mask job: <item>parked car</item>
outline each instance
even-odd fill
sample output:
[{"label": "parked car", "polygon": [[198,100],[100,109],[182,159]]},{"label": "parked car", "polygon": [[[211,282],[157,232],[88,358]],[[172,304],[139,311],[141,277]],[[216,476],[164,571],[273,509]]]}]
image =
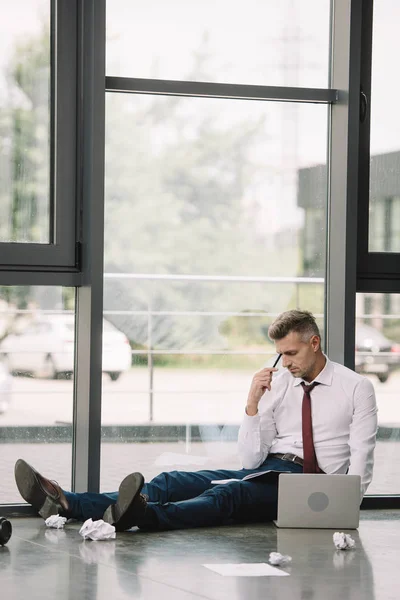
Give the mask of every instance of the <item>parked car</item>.
[{"label": "parked car", "polygon": [[[41,315],[31,320],[21,329],[17,330],[6,337],[0,345],[0,353],[11,372],[31,373],[35,376],[55,379],[73,371],[75,326],[74,314],[58,314],[56,315]],[[103,339],[102,370],[110,376],[111,380],[116,381],[122,373],[131,367],[131,349],[127,337],[110,323],[103,319]]]},{"label": "parked car", "polygon": [[356,327],[356,344],[355,367],[356,372],[364,374],[375,374],[381,383],[385,383],[388,379],[390,374],[396,369],[400,368],[400,346],[387,338],[378,330],[368,325],[361,324]]},{"label": "parked car", "polygon": [[6,412],[11,402],[12,394],[12,378],[9,372],[7,367],[4,363],[0,362],[0,415]]}]

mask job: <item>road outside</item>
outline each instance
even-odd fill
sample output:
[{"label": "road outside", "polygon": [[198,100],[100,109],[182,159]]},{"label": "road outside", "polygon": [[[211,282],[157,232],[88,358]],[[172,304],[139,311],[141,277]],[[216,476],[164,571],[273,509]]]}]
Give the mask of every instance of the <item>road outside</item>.
[{"label": "road outside", "polygon": [[[154,381],[154,423],[239,424],[252,373],[210,370],[156,369]],[[200,443],[186,442],[154,443],[102,443],[101,489],[109,491],[118,488],[118,484],[127,473],[137,470],[142,471],[148,480],[161,471],[174,469],[195,470],[206,468],[239,468],[236,442],[206,442]],[[14,395],[13,404],[8,413],[0,417],[0,426],[25,425],[50,425],[72,422],[72,382],[37,380],[16,377],[14,381]],[[13,479],[13,469],[16,458],[22,457],[66,488],[70,488],[71,470],[71,443],[0,444],[1,457],[0,472],[2,483],[0,487],[0,504],[21,501]],[[105,377],[103,381],[103,425],[148,423],[149,406],[147,369],[137,368],[126,374],[114,384]],[[389,440],[377,442],[374,479],[368,491],[372,494],[394,494],[400,492],[400,465],[397,432]],[[400,427],[400,375],[395,375],[384,385],[371,378],[376,388],[380,425]]]},{"label": "road outside", "polygon": [[[154,372],[153,419],[155,423],[192,424],[201,423],[236,424],[240,423],[253,372],[249,371],[156,368]],[[6,414],[0,416],[0,426],[53,425],[72,422],[72,404],[73,386],[72,381],[62,381],[42,380],[25,377],[14,377],[13,403]],[[103,425],[118,425],[149,423],[149,377],[147,369],[138,367],[126,373],[116,382],[111,382],[106,375],[103,379],[102,420]],[[370,377],[376,391],[379,413],[379,424],[387,426],[400,426],[400,373],[394,373],[386,384],[382,384],[374,377]]]}]

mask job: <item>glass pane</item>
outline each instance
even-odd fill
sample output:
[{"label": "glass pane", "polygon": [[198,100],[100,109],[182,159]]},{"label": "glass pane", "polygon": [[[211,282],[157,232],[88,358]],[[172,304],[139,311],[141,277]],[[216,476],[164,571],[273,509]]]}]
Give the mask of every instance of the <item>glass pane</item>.
[{"label": "glass pane", "polygon": [[400,386],[400,295],[392,294],[376,294],[358,293],[357,299],[356,352],[355,362],[357,371],[370,378],[375,388],[378,407],[378,437],[375,455],[375,462],[373,479],[367,494],[398,494],[400,487],[400,473],[396,467],[399,454],[400,428],[399,430],[400,416],[399,394]]},{"label": "glass pane", "polygon": [[398,133],[400,128],[400,117],[398,111],[399,84],[397,78],[387,74],[396,72],[398,55],[400,51],[400,41],[397,31],[397,23],[400,18],[400,4],[394,0],[376,0],[374,4],[371,107],[371,143],[369,242],[369,252],[400,252],[399,223],[400,185],[400,142]]},{"label": "glass pane", "polygon": [[7,4],[7,9],[2,11],[0,23],[0,204],[2,208],[2,217],[0,223],[0,242],[26,242],[49,243],[50,198],[49,194],[50,164],[49,154],[50,144],[50,0],[17,0]]},{"label": "glass pane", "polygon": [[0,441],[3,472],[0,490],[0,504],[22,502],[14,481],[14,464],[18,458],[22,458],[49,477],[55,479],[63,486],[70,490],[72,459],[73,382],[71,378],[74,358],[74,330],[68,326],[74,323],[74,288],[39,287],[0,287]]},{"label": "glass pane", "polygon": [[264,2],[257,0],[249,0],[245,3],[228,0],[203,0],[199,2],[188,2],[184,0],[150,0],[146,2],[119,0],[113,0],[107,3],[107,75],[142,78],[212,81],[249,84],[313,87],[328,87],[330,0],[271,0]]},{"label": "glass pane", "polygon": [[[109,94],[107,101],[104,316],[128,337],[132,351],[132,368],[123,372],[116,383],[104,379],[102,407],[103,431],[101,489],[117,489],[120,480],[132,469],[132,456],[136,456],[134,470],[143,470],[147,480],[160,471],[176,468],[232,467],[238,464],[236,436],[253,373],[276,356],[267,338],[267,327],[279,312],[296,306],[314,311],[322,327],[324,303],[326,188],[325,162],[326,154],[327,108],[323,106],[221,100],[153,97]],[[304,180],[311,166],[320,163],[320,174],[310,183]],[[312,190],[312,207],[306,203]]]},{"label": "glass pane", "polygon": [[[160,273],[259,276],[297,276],[303,272],[303,221],[314,233],[314,250],[307,249],[307,275],[322,276],[324,269],[326,183],[327,109],[325,105],[304,105],[285,103],[109,94],[107,98],[106,167],[106,213],[105,270],[139,273]],[[323,163],[306,190],[304,182],[309,165]]]}]

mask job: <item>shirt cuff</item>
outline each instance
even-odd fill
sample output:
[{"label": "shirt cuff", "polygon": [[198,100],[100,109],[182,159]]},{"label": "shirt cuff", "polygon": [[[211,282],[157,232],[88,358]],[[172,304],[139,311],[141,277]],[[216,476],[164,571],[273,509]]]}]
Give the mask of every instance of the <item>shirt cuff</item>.
[{"label": "shirt cuff", "polygon": [[255,415],[251,416],[247,414],[246,410],[245,408],[243,420],[243,425],[250,429],[253,429],[254,427],[258,427],[258,426],[260,422],[260,415],[258,411]]}]

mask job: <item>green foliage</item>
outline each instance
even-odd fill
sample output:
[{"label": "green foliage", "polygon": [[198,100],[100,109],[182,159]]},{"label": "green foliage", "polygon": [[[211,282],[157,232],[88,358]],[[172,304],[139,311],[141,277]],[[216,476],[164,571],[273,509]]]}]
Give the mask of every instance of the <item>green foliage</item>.
[{"label": "green foliage", "polygon": [[[16,46],[7,70],[6,78],[9,92],[0,105],[0,201],[3,208],[3,217],[0,222],[0,239],[4,241],[21,242],[48,242],[49,220],[49,184],[50,162],[49,158],[50,138],[50,117],[49,100],[50,78],[50,49],[48,28],[44,27],[40,36],[25,40]],[[22,309],[26,308],[31,299],[29,286],[20,286],[15,288],[0,287],[0,297]]]},{"label": "green foliage", "polygon": [[25,41],[16,47],[8,72],[9,87],[14,91],[14,99],[5,107],[11,136],[11,197],[9,235],[10,241],[39,242],[48,242],[49,218],[49,181],[50,163],[49,159],[50,111],[49,101],[50,79],[50,60],[49,31],[44,27],[41,36]]},{"label": "green foliage", "polygon": [[256,313],[261,312],[256,310],[244,310],[242,316],[235,316],[229,317],[222,322],[220,328],[221,334],[229,338],[230,344],[234,347],[248,346],[265,344],[267,340],[267,330],[272,321],[270,317],[253,316],[253,315],[246,317],[246,313]]},{"label": "green foliage", "polygon": [[[223,121],[223,104],[215,100],[110,95],[107,102],[105,250],[105,272],[113,272],[197,275],[290,275],[298,261],[296,242],[278,250],[278,257],[266,249],[268,235],[260,230],[257,211],[248,198],[252,183],[266,166],[250,158],[265,131],[264,119],[249,116],[236,122]],[[203,316],[192,311],[243,311],[254,305],[265,311],[278,310],[287,305],[292,290],[287,286],[192,281],[174,282],[137,281],[113,279],[105,284],[105,307],[109,310],[192,312],[192,316],[166,315],[153,317],[149,332],[147,315],[116,316],[112,320],[128,334],[133,342],[153,347],[182,349],[199,348],[222,349],[244,341],[227,337],[220,325],[227,317]],[[255,342],[266,342],[258,324],[247,319],[247,341],[257,330]]]},{"label": "green foliage", "polygon": [[[267,112],[252,112],[252,102],[231,105],[243,109],[225,111],[226,100],[110,94],[107,99],[106,154],[105,272],[112,273],[235,276],[262,275],[293,275],[300,260],[297,236],[282,235],[287,241],[276,246],[259,224],[259,210],[252,200],[252,187],[258,180],[267,181],[268,171],[261,149],[268,131]],[[260,317],[225,317],[224,312],[241,313],[257,306],[257,312],[280,312],[293,302],[293,286],[256,283],[229,283],[218,281],[153,281],[113,279],[105,281],[104,304],[107,311],[138,311],[143,314],[116,314],[110,319],[129,336],[133,347],[165,349],[233,349],[267,345],[265,330],[271,319]],[[12,183],[8,229],[1,228],[2,239],[19,239],[23,235],[25,241],[45,241],[49,183],[49,31],[44,28],[41,37],[29,39],[16,48],[9,70],[9,85],[18,91],[18,102],[0,109],[0,127],[12,133],[10,172],[5,174]],[[200,48],[194,57],[190,79],[207,79],[208,54]],[[20,288],[13,300],[22,308],[29,302],[30,288]],[[66,308],[74,308],[74,290],[63,290],[62,304]],[[266,190],[264,202],[271,202]],[[203,315],[204,310],[216,314]],[[0,147],[0,156],[7,151]]]}]

